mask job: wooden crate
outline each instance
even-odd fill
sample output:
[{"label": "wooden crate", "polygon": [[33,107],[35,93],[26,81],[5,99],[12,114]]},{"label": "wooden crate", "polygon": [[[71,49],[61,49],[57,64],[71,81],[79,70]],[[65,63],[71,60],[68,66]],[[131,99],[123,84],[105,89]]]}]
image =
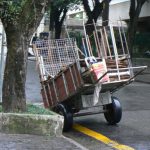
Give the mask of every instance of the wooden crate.
[{"label": "wooden crate", "polygon": [[80,72],[79,71],[76,63],[74,63],[63,70],[59,73],[58,74],[55,78],[48,79],[48,80],[41,83],[43,88],[42,88],[41,92],[43,99],[44,105],[46,108],[55,106],[59,103],[65,100],[66,100],[75,93],[76,93],[77,90],[82,87],[83,84]]}]

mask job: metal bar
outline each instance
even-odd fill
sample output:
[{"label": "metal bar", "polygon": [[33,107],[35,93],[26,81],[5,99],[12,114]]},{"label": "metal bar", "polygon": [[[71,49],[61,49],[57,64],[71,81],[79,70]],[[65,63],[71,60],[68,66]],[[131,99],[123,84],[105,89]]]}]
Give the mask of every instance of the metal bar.
[{"label": "metal bar", "polygon": [[107,112],[109,110],[102,110],[100,111],[95,111],[89,112],[77,113],[72,116],[74,117],[84,116],[91,115],[98,114]]},{"label": "metal bar", "polygon": [[[121,22],[121,27],[120,27],[120,25],[119,25],[120,33],[121,33],[121,29],[122,29],[122,32],[124,37],[125,43],[126,44],[127,53],[129,57],[130,58],[129,48],[128,48],[127,40],[126,40],[125,32],[123,26],[122,26],[122,22],[120,18],[120,22]],[[130,59],[128,59],[129,72],[130,71],[130,77],[133,77],[135,75],[133,74],[133,70],[131,70],[132,64],[131,64],[131,60]],[[124,49],[124,45],[123,45],[123,38],[121,38],[122,39],[122,45],[123,45],[124,54],[125,54],[125,49]],[[122,37],[122,35],[121,36]],[[121,29],[120,28],[121,28]]]},{"label": "metal bar", "polygon": [[118,60],[118,56],[116,43],[114,33],[113,27],[110,25],[110,32],[111,34],[113,47],[115,55],[116,67],[117,67],[118,77],[119,81],[121,79],[119,73],[119,69]]},{"label": "metal bar", "polygon": [[[111,94],[115,92],[121,88],[131,83],[132,81],[133,83],[133,79],[138,75],[144,71],[147,67],[148,66],[144,66],[142,67],[143,69],[138,72],[126,82],[124,84],[117,87],[112,91],[111,90]],[[138,68],[140,67],[135,67]]]},{"label": "metal bar", "polygon": [[[138,69],[147,68],[147,66],[139,66],[135,67],[131,67],[131,69]],[[119,70],[128,70],[130,68],[119,68]],[[117,69],[109,69],[108,72],[113,71],[117,71]]]},{"label": "metal bar", "polygon": [[122,36],[120,26],[118,25],[119,30],[119,34],[121,42],[122,50],[123,50],[123,54],[125,54],[125,49],[124,48]]},{"label": "metal bar", "polygon": [[102,52],[101,49],[100,42],[98,36],[98,34],[95,22],[93,19],[93,23],[94,27],[97,40],[99,49],[98,49],[101,55],[101,58],[103,58]]},{"label": "metal bar", "polygon": [[110,48],[108,39],[106,31],[106,29],[107,28],[103,27],[106,40],[107,45],[110,58],[112,59]]},{"label": "metal bar", "polygon": [[94,32],[93,30],[94,40],[95,42],[98,55],[99,58],[100,56],[100,54],[97,41],[96,36],[95,30]]},{"label": "metal bar", "polygon": [[104,58],[104,55],[107,56],[106,51],[106,49],[103,36],[102,29],[100,29],[101,38],[103,47],[103,55],[102,55]]},{"label": "metal bar", "polygon": [[[126,59],[131,59],[127,57],[129,55],[126,54],[124,55],[118,55],[118,57],[125,57],[126,55]],[[113,58],[116,56],[111,56]],[[110,56],[107,57],[110,58]]]},{"label": "metal bar", "polygon": [[91,44],[89,38],[88,34],[87,37],[87,39],[89,47],[91,57],[92,56],[93,56]]},{"label": "metal bar", "polygon": [[123,34],[125,41],[127,51],[128,55],[130,55],[129,48],[128,49],[127,39],[126,38],[124,29],[122,25],[122,21],[119,22],[121,22],[121,26]]},{"label": "metal bar", "polygon": [[86,50],[84,39],[83,37],[82,40],[84,51],[87,58],[88,56]]},{"label": "metal bar", "polygon": [[[127,41],[126,38],[125,32],[123,26],[122,27],[122,22],[120,18],[121,26],[121,27],[123,34],[126,46],[127,52],[127,53],[129,57],[130,58],[130,54]],[[134,70],[129,69],[130,73],[130,77],[133,77],[134,76],[133,71]],[[132,65],[132,64],[130,59],[129,58],[128,60],[128,64],[131,69]]]},{"label": "metal bar", "polygon": [[[103,107],[102,103],[101,105],[95,105],[91,107],[93,108],[98,108]],[[82,108],[82,110],[86,110],[92,108],[90,107],[86,107]]]},{"label": "metal bar", "polygon": [[83,26],[85,38],[87,47],[87,51],[88,51],[90,57],[89,48],[87,37],[86,31],[84,23],[84,19],[83,21]]}]

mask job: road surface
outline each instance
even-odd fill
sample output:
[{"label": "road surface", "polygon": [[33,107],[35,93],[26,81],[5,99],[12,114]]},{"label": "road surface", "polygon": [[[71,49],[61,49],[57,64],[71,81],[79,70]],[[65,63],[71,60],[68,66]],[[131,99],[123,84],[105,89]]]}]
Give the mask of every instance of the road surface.
[{"label": "road surface", "polygon": [[[73,129],[69,132],[63,134],[66,136],[76,141],[88,149],[93,150],[104,150],[117,149],[121,150],[120,146],[124,145],[122,150],[150,150],[150,84],[147,84],[138,82],[134,82],[118,91],[113,95],[119,97],[123,110],[123,114],[121,122],[115,126],[111,126],[107,124],[103,115],[103,114],[74,118],[74,122],[79,126],[80,125],[85,128],[85,133],[82,133],[84,128],[80,128],[80,131]],[[35,61],[29,59],[28,63],[28,67],[26,87],[27,102],[34,103],[42,103],[42,98],[40,94],[40,82],[39,78],[38,73],[35,69]],[[147,78],[150,79],[149,75],[146,75]],[[113,148],[116,146],[118,148]],[[89,135],[86,134],[89,133]]]}]

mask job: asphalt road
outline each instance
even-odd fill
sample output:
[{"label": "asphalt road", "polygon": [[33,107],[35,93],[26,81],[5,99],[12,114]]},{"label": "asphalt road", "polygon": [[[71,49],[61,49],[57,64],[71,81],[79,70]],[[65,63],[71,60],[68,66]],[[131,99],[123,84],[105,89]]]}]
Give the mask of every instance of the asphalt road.
[{"label": "asphalt road", "polygon": [[[79,117],[74,119],[74,122],[103,135],[111,139],[112,140],[124,145],[131,147],[136,150],[150,150],[150,84],[145,84],[136,82],[123,88],[119,91],[117,91],[114,95],[118,97],[120,100],[123,110],[123,114],[121,122],[117,125],[115,126],[111,126],[107,124],[103,115],[104,114],[92,115],[93,116]],[[88,136],[77,131],[73,129],[71,132],[67,133],[64,135],[73,139],[81,144],[87,148],[91,150],[106,150],[113,149],[112,147],[102,142]]]},{"label": "asphalt road", "polygon": [[[147,84],[136,82],[133,83],[121,89],[114,94],[115,96],[119,98],[123,109],[123,114],[121,122],[117,125],[115,126],[111,126],[107,124],[103,115],[103,114],[94,115],[82,117],[74,118],[74,122],[94,131],[99,134],[99,133],[109,138],[113,141],[117,141],[116,142],[130,147],[136,150],[150,150],[150,84]],[[40,82],[39,78],[38,73],[35,69],[35,61],[31,60],[32,61],[28,61],[28,67],[26,87],[26,92],[27,102],[34,103],[42,103],[42,98],[40,94]],[[113,145],[112,147],[111,144],[105,144],[101,141],[97,140],[94,138],[75,130],[76,129],[72,129],[69,133],[64,133],[64,135],[76,141],[88,149],[93,150],[108,150],[113,149]],[[122,149],[125,150],[129,150],[127,149]]]}]

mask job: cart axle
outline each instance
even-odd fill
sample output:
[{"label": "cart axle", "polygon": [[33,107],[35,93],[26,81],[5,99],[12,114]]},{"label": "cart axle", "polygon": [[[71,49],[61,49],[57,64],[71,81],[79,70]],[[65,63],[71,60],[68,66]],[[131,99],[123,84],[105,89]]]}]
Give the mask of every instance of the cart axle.
[{"label": "cart axle", "polygon": [[103,113],[107,112],[109,110],[100,110],[102,111],[89,112],[77,113],[73,115],[73,117],[77,117],[82,116],[91,115]]}]

